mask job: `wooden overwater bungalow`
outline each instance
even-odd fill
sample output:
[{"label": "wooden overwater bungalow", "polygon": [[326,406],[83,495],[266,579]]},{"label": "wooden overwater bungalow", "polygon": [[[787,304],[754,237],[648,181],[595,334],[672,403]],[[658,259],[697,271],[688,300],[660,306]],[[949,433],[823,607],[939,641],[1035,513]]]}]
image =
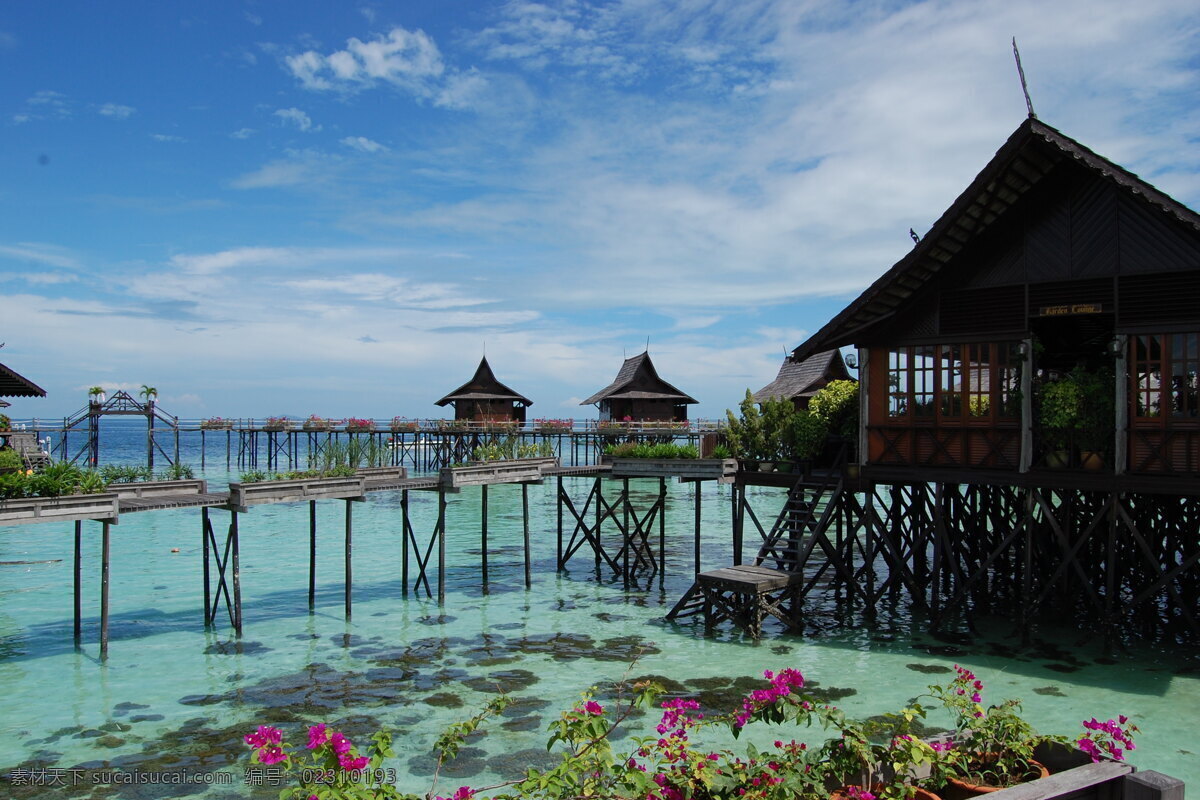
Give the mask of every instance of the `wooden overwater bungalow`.
[{"label": "wooden overwater bungalow", "polygon": [[[1109,635],[1130,630],[1192,643],[1200,637],[1200,215],[1049,125],[1030,117],[1015,130],[987,165],[912,250],[791,355],[797,365],[836,348],[858,348],[862,425],[850,459],[861,465],[793,486],[774,526],[761,525],[736,495],[735,537],[754,524],[764,539],[754,563],[794,575],[788,588],[801,604],[808,593],[829,592],[871,614],[883,597],[906,597],[942,627],[988,613],[1008,614],[1025,633],[1039,616],[1087,620]],[[692,613],[701,587],[695,586],[671,614]]]},{"label": "wooden overwater bungalow", "polygon": [[443,407],[450,404],[454,407],[456,420],[467,420],[475,422],[501,422],[508,421],[525,422],[526,410],[533,403],[528,398],[515,392],[496,378],[485,356],[481,360],[474,375],[469,381],[437,401],[436,405]]},{"label": "wooden overwater bungalow", "polygon": [[806,410],[813,395],[832,381],[853,379],[839,350],[831,349],[800,360],[791,355],[786,357],[773,381],[753,394],[754,403],[761,404],[772,398],[789,399],[797,410]]},{"label": "wooden overwater bungalow", "polygon": [[[10,407],[10,403],[1,398],[7,397],[45,397],[46,393],[44,389],[5,365],[0,363],[0,409]],[[14,432],[0,429],[0,448],[11,448],[19,451],[28,465],[41,463],[45,458],[38,443],[37,433]]]},{"label": "wooden overwater bungalow", "polygon": [[660,378],[647,351],[625,360],[613,382],[603,389],[580,403],[580,405],[598,405],[600,421],[667,421],[682,422],[688,419],[687,406],[699,402]]}]

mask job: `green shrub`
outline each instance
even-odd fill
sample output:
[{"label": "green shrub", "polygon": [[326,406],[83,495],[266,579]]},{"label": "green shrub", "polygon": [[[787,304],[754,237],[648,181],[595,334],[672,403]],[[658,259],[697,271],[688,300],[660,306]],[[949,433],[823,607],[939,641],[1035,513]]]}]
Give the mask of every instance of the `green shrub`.
[{"label": "green shrub", "polygon": [[11,427],[11,419],[7,415],[0,413],[0,430],[9,430]]},{"label": "green shrub", "polygon": [[0,450],[0,469],[24,469],[24,461],[18,452],[14,450],[7,450]]},{"label": "green shrub", "polygon": [[180,463],[170,465],[159,474],[159,480],[167,481],[176,480],[189,480],[194,478],[194,472],[191,466]]},{"label": "green shrub", "polygon": [[828,427],[824,419],[806,411],[797,411],[790,417],[786,434],[788,458],[804,462],[814,459],[821,453],[828,435]]},{"label": "green shrub", "polygon": [[809,412],[824,420],[830,433],[853,440],[858,436],[860,419],[859,400],[859,385],[856,381],[842,380],[830,382],[813,396],[809,404]]},{"label": "green shrub", "polygon": [[56,497],[77,494],[93,494],[105,491],[108,483],[99,472],[83,469],[69,462],[51,463],[41,470],[31,473],[19,471],[0,475],[0,498],[6,499],[28,497]]},{"label": "green shrub", "polygon": [[720,444],[713,446],[709,458],[720,459],[732,458],[732,454],[730,450],[727,446]]}]

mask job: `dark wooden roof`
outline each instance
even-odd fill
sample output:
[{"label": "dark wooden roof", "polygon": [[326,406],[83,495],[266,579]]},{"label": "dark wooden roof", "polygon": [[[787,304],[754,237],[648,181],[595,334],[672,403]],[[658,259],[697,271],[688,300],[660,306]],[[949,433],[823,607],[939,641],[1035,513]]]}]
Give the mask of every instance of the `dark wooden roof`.
[{"label": "dark wooden roof", "polygon": [[580,403],[580,405],[591,405],[607,399],[657,399],[672,400],[686,404],[696,404],[696,400],[659,377],[647,351],[637,356],[626,359],[613,382],[603,389]]},{"label": "dark wooden roof", "polygon": [[497,380],[485,356],[481,360],[477,369],[472,379],[438,401],[435,405],[444,406],[452,402],[463,400],[499,400],[518,401],[529,407],[533,403],[527,398],[517,393]]},{"label": "dark wooden roof", "polygon": [[761,389],[753,395],[754,402],[762,403],[773,397],[788,399],[813,395],[827,382],[833,380],[844,380],[850,377],[839,350],[833,349],[816,354],[802,361],[796,361],[789,357],[784,360],[774,381]]},{"label": "dark wooden roof", "polygon": [[6,366],[0,363],[0,396],[42,397],[46,396],[46,391]]},{"label": "dark wooden roof", "polygon": [[1069,159],[1193,230],[1200,231],[1200,216],[1133,174],[1097,154],[1043,122],[1030,118],[1022,122],[981,172],[908,255],[894,265],[839,314],[793,352],[793,359],[800,362],[817,352],[854,343],[861,333],[891,317],[938,275],[943,266],[1003,216],[1061,162]]}]

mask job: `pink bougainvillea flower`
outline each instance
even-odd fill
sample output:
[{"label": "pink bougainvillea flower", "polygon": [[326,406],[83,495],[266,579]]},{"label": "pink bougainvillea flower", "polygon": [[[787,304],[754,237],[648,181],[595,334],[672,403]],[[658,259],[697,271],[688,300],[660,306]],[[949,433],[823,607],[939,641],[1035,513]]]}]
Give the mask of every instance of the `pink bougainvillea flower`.
[{"label": "pink bougainvillea flower", "polygon": [[351,742],[340,732],[334,732],[330,738],[331,745],[335,754],[340,755],[347,753],[352,747]]},{"label": "pink bougainvillea flower", "polygon": [[469,800],[475,794],[474,790],[466,786],[462,786],[454,793],[452,800]]},{"label": "pink bougainvillea flower", "polygon": [[587,701],[584,707],[585,714],[594,715],[601,715],[603,712],[603,707],[598,703],[594,701]]},{"label": "pink bougainvillea flower", "polygon": [[282,734],[280,730],[276,728],[268,726],[259,726],[255,732],[244,737],[244,741],[251,746],[256,748],[260,748],[270,744],[279,744],[282,739]]},{"label": "pink bougainvillea flower", "polygon": [[343,770],[360,770],[365,768],[369,763],[369,758],[365,756],[361,756],[356,758],[352,757],[347,754],[341,754],[339,757],[339,764]]},{"label": "pink bougainvillea flower", "polygon": [[309,727],[309,738],[307,746],[308,749],[316,749],[328,741],[328,736],[326,732],[326,723],[320,723]]},{"label": "pink bougainvillea flower", "polygon": [[286,759],[286,756],[281,748],[276,745],[267,745],[258,751],[258,758],[259,762],[265,765],[269,765],[278,763]]}]

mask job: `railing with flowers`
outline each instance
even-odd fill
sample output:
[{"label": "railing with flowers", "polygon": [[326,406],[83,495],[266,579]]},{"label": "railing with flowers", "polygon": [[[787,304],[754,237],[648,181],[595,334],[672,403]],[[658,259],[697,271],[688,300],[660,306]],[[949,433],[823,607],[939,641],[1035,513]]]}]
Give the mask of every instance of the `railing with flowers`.
[{"label": "railing with flowers", "polygon": [[263,430],[270,432],[286,431],[291,429],[293,421],[286,417],[267,417],[263,424]]},{"label": "railing with flowers", "polygon": [[392,432],[416,432],[419,428],[420,424],[418,420],[411,420],[405,417],[393,417],[390,423],[389,427]]},{"label": "railing with flowers", "polygon": [[375,430],[375,422],[370,419],[349,417],[345,421],[345,430],[352,433],[357,432],[370,432]]},{"label": "railing with flowers", "polygon": [[533,421],[533,428],[535,432],[545,434],[564,434],[572,432],[575,423],[573,419],[562,419],[538,418]]},{"label": "railing with flowers", "polygon": [[201,421],[199,427],[203,430],[231,430],[234,426],[234,419],[218,417],[212,417]]}]

